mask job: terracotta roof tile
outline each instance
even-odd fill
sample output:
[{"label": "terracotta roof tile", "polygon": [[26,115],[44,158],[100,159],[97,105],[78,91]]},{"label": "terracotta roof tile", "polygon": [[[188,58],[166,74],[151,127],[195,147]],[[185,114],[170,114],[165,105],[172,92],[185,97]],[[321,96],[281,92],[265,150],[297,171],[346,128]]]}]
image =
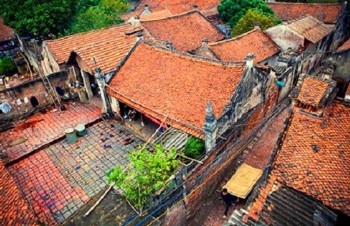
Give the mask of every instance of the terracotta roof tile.
[{"label": "terracotta roof tile", "polygon": [[319,79],[307,77],[308,78],[305,78],[301,87],[301,89],[297,98],[300,101],[304,104],[307,104],[313,106],[318,107],[329,85],[329,83],[324,81],[319,80]]},{"label": "terracotta roof tile", "polygon": [[307,15],[303,17],[289,23],[287,26],[302,36],[306,39],[314,43],[318,42],[331,32],[332,29],[328,26],[327,26],[320,21],[316,19],[309,15]]},{"label": "terracotta roof tile", "polygon": [[153,12],[150,14],[144,14],[140,15],[140,20],[141,22],[146,21],[157,20],[162,19],[173,16],[173,14],[168,10],[162,10],[160,11]]},{"label": "terracotta roof tile", "polygon": [[135,36],[118,36],[114,37],[112,36],[108,41],[92,43],[88,45],[78,49],[74,50],[74,54],[75,52],[89,68],[92,73],[96,67],[101,68],[102,72],[107,73],[114,71],[127,54],[135,44],[137,39]]},{"label": "terracotta roof tile", "polygon": [[272,3],[268,3],[268,5],[274,12],[276,16],[284,21],[295,20],[304,15],[308,14],[321,21],[325,23],[335,23],[339,12],[341,10],[342,4],[332,4],[326,3],[328,4],[317,3],[313,4],[307,3],[301,3],[279,2],[274,2]]},{"label": "terracotta roof tile", "polygon": [[202,14],[197,11],[192,11],[187,13],[182,14],[160,20],[143,22],[142,26],[146,28],[147,30],[155,39],[163,41],[170,41],[174,46],[176,50],[183,51],[185,52],[194,50],[201,46],[203,38],[207,38],[211,42],[212,42],[224,39],[224,35],[209,21]]},{"label": "terracotta roof tile", "polygon": [[350,49],[350,39],[348,39],[345,43],[338,48],[337,51],[342,51]]},{"label": "terracotta roof tile", "polygon": [[15,183],[14,179],[9,172],[5,167],[2,161],[0,159],[0,204],[1,202],[0,209],[0,219],[1,225],[38,225],[36,222],[37,219],[31,210],[27,201],[23,198],[21,193]]},{"label": "terracotta roof tile", "polygon": [[[259,216],[264,206],[264,204],[266,201],[269,193],[273,188],[273,184],[277,184],[277,187],[278,187],[282,186],[275,180],[278,178],[274,177],[276,176],[270,175],[268,180],[266,184],[266,186],[260,188],[259,191],[257,198],[254,201],[250,207],[248,212],[248,216],[258,222]],[[275,190],[276,188],[276,187],[274,188]]]},{"label": "terracotta roof tile", "polygon": [[137,10],[142,10],[144,9],[144,5],[149,5],[150,10],[155,11],[166,9],[170,10],[173,14],[177,14],[189,11],[194,9],[192,5],[196,5],[198,6],[198,10],[202,11],[203,10],[208,10],[214,8],[215,8],[220,4],[220,0],[168,0],[141,0],[136,9]]},{"label": "terracotta roof tile", "polygon": [[290,126],[287,132],[282,148],[278,154],[272,173],[282,182],[286,185],[313,197],[321,201],[325,205],[341,211],[350,216],[350,141],[350,108],[339,103],[334,103],[325,108],[323,118],[316,118],[299,112],[295,112]]},{"label": "terracotta roof tile", "polygon": [[185,55],[176,53],[153,47],[141,42],[132,53],[125,63],[112,79],[110,83],[110,88],[106,89],[110,95],[114,96],[137,110],[147,114],[161,121],[168,115],[167,124],[196,136],[203,138],[203,134],[202,130],[204,123],[205,111],[208,100],[211,100],[216,117],[220,115],[225,105],[229,100],[241,77],[244,67],[243,65],[224,65],[220,63],[211,62],[198,59]]},{"label": "terracotta roof tile", "polygon": [[0,41],[4,41],[14,39],[15,37],[14,33],[14,29],[11,28],[4,24],[3,18],[0,18]]},{"label": "terracotta roof tile", "polygon": [[71,51],[99,42],[103,42],[112,38],[110,37],[115,37],[115,38],[126,35],[123,33],[136,29],[129,24],[120,24],[122,25],[114,26],[109,28],[96,30],[88,32],[73,35],[53,40],[44,41],[50,49],[53,54],[56,58],[57,62],[60,64],[66,63],[68,61]]},{"label": "terracotta roof tile", "polygon": [[278,53],[280,48],[262,31],[257,29],[251,31],[237,37],[231,39],[209,44],[210,49],[220,60],[224,61],[239,62],[243,62],[245,57],[251,52],[254,52],[256,62],[260,62]]}]

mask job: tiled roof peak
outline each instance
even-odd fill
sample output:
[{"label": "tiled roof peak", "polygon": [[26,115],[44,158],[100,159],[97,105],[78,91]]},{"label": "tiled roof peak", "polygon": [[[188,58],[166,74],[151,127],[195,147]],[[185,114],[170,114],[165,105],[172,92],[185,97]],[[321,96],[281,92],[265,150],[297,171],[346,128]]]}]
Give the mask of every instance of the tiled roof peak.
[{"label": "tiled roof peak", "polygon": [[[111,80],[107,92],[121,101],[139,111],[160,121],[164,121],[164,115],[168,116],[166,124],[186,132],[195,136],[203,138],[204,135],[202,130],[204,123],[205,111],[208,100],[211,100],[215,114],[220,115],[225,106],[228,102],[243,73],[245,67],[244,64],[226,64],[216,61],[207,61],[203,59],[185,54],[156,47],[140,42]],[[149,57],[142,57],[145,55]]]}]

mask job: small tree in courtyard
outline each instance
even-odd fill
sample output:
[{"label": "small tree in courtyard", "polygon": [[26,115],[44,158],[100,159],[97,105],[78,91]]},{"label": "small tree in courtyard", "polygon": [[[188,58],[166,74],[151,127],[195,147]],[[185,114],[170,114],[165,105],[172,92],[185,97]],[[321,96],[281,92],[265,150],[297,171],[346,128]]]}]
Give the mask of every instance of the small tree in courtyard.
[{"label": "small tree in courtyard", "polygon": [[275,18],[275,17],[270,15],[266,15],[255,9],[249,9],[245,15],[241,18],[233,29],[231,35],[234,37],[249,31],[253,29],[254,27],[255,22],[259,22],[260,23],[260,27],[263,31],[264,30],[275,25],[280,21]]},{"label": "small tree in courtyard", "polygon": [[167,152],[162,145],[156,145],[153,153],[144,148],[132,152],[127,156],[130,162],[125,171],[119,166],[112,169],[106,175],[109,183],[113,183],[124,191],[125,197],[129,200],[138,208],[142,211],[151,196],[165,186],[167,181],[177,168],[180,162],[176,158],[176,150],[173,148]]}]

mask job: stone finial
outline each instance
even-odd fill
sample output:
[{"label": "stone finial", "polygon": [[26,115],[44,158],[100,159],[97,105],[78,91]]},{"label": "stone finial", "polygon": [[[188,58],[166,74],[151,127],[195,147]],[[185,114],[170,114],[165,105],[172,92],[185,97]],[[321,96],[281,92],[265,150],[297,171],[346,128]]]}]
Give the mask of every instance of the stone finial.
[{"label": "stone finial", "polygon": [[254,66],[254,59],[255,57],[253,53],[249,53],[245,58],[246,63],[246,67],[249,67],[250,68]]},{"label": "stone finial", "polygon": [[207,49],[208,47],[209,40],[206,38],[205,37],[202,41],[202,47]]},{"label": "stone finial", "polygon": [[198,6],[199,5],[195,4],[193,5],[193,9],[198,10]]},{"label": "stone finial", "polygon": [[260,25],[262,24],[259,22],[254,22],[254,29],[259,30],[261,30]]},{"label": "stone finial", "polygon": [[141,26],[140,17],[138,16],[134,16],[136,17],[132,17],[127,21],[129,24],[130,22],[133,27],[137,27]]},{"label": "stone finial", "polygon": [[149,7],[149,5],[145,4],[144,7],[144,9],[142,13],[141,14],[141,15],[152,14],[152,12]]},{"label": "stone finial", "polygon": [[205,143],[206,153],[210,152],[215,146],[216,141],[217,125],[217,121],[215,116],[213,112],[213,108],[211,102],[212,101],[208,101],[206,109],[206,113],[204,126],[205,136]]}]

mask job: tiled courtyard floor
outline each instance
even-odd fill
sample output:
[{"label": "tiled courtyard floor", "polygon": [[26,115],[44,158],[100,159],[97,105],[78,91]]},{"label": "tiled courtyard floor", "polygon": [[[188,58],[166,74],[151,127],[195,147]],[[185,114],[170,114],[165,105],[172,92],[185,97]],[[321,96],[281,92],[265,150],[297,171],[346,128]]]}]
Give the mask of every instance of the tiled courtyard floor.
[{"label": "tiled courtyard floor", "polygon": [[80,103],[71,103],[65,105],[67,109],[66,111],[54,111],[51,109],[44,113],[39,113],[29,118],[22,122],[17,124],[15,128],[4,132],[0,134],[0,152],[5,153],[8,159],[5,161],[11,162],[34,150],[59,138],[65,135],[64,131],[70,127],[74,127],[78,124],[87,124],[93,122],[99,118],[101,113],[100,108],[92,105]]},{"label": "tiled courtyard floor", "polygon": [[93,197],[104,190],[107,184],[105,174],[113,167],[117,165],[125,166],[127,163],[126,154],[140,145],[142,141],[126,129],[115,123],[111,124],[104,122],[100,122],[87,128],[88,133],[84,137],[78,138],[77,142],[70,144],[65,140],[56,143],[8,167],[9,171],[14,177],[25,196],[42,222],[52,225],[62,222],[70,216],[85,204]]}]

